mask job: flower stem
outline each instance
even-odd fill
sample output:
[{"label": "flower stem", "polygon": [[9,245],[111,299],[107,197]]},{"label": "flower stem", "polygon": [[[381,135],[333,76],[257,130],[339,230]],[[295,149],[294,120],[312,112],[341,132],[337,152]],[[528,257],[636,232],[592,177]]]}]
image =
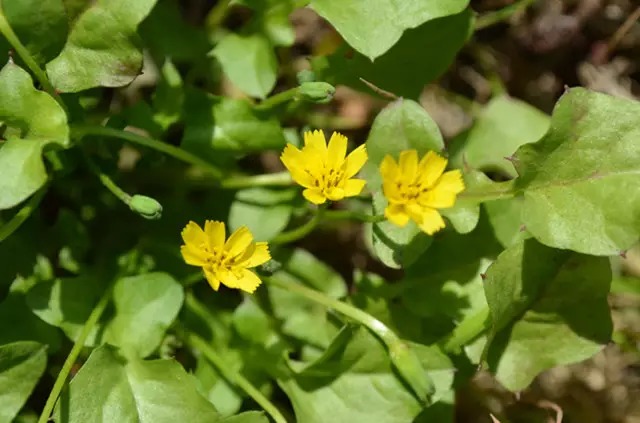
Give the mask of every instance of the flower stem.
[{"label": "flower stem", "polygon": [[260,110],[269,110],[279,105],[287,102],[296,98],[298,94],[298,87],[294,87],[279,93],[267,98],[259,104],[255,106],[255,109]]},{"label": "flower stem", "polygon": [[46,184],[30,198],[26,204],[12,217],[10,221],[0,227],[0,242],[7,238],[21,226],[30,216],[38,206],[44,195],[47,191],[48,184]]},{"label": "flower stem", "polygon": [[[287,421],[275,405],[267,398],[239,372],[235,370],[225,362],[223,358],[219,356],[209,343],[197,335],[179,326],[178,331],[181,338],[192,348],[200,351],[207,359],[227,381],[241,389],[265,410],[273,419],[277,423],[287,423]],[[188,293],[185,301],[186,307],[192,309],[193,312],[199,315],[210,312],[195,298],[192,293]]]},{"label": "flower stem", "polygon": [[296,228],[289,231],[284,232],[278,235],[269,242],[272,244],[285,244],[293,242],[305,237],[313,231],[318,225],[321,221],[324,214],[326,211],[324,206],[320,206],[316,211],[313,217],[309,221],[302,225]]},{"label": "flower stem", "polygon": [[129,205],[131,200],[131,196],[123,190],[107,175],[103,172],[89,156],[85,152],[85,160],[90,170],[97,176],[101,183],[119,199],[127,205]]},{"label": "flower stem", "polygon": [[21,42],[11,27],[5,15],[1,5],[0,6],[0,32],[7,40],[12,47],[31,71],[44,89],[58,102],[65,112],[67,111],[66,105],[65,105],[60,96],[49,80],[44,70],[40,68],[26,47]]},{"label": "flower stem", "polygon": [[483,29],[506,20],[510,18],[515,13],[533,4],[537,0],[519,0],[508,6],[496,11],[484,14],[476,20],[475,29],[478,30]]},{"label": "flower stem", "polygon": [[491,323],[490,316],[490,312],[488,307],[484,307],[484,308],[462,320],[462,322],[447,336],[439,342],[439,343],[446,352],[455,353],[459,353],[460,349],[477,338],[489,328]]},{"label": "flower stem", "polygon": [[385,220],[384,215],[370,215],[349,210],[329,210],[324,213],[324,218],[331,220],[352,220],[372,223],[381,222]]},{"label": "flower stem", "polygon": [[230,189],[239,189],[255,187],[276,186],[290,186],[293,182],[289,173],[290,172],[283,172],[273,173],[251,176],[243,176],[231,177],[221,181],[220,186],[221,188]]},{"label": "flower stem", "polygon": [[121,139],[143,146],[162,152],[184,162],[206,169],[215,179],[222,179],[222,171],[201,158],[187,151],[162,141],[146,137],[127,131],[96,125],[80,125],[72,127],[72,132],[73,136],[80,138],[86,135],[92,135],[117,138]]},{"label": "flower stem", "polygon": [[433,383],[427,375],[415,353],[388,327],[384,323],[367,313],[349,304],[330,297],[319,291],[314,290],[300,284],[281,279],[276,276],[264,277],[267,283],[304,297],[327,308],[333,309],[358,322],[368,329],[383,342],[388,349],[391,362],[405,381],[412,389],[418,399],[427,403],[434,392]]},{"label": "flower stem", "polygon": [[508,181],[492,184],[492,189],[484,191],[481,189],[477,191],[469,190],[464,191],[458,196],[462,201],[462,199],[480,202],[511,198],[519,193],[515,187],[515,180]]},{"label": "flower stem", "polygon": [[43,410],[38,420],[38,423],[46,423],[54,408],[56,402],[64,386],[72,367],[80,353],[89,334],[100,318],[106,307],[111,297],[111,295],[116,279],[115,277],[107,288],[98,302],[90,314],[63,365],[55,381],[52,389],[46,402]]}]

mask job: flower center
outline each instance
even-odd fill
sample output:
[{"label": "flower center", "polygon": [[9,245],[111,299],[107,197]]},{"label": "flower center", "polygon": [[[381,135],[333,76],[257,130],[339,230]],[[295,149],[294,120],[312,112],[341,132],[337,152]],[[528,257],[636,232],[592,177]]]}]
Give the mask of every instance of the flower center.
[{"label": "flower center", "polygon": [[400,195],[404,200],[409,201],[415,201],[424,193],[428,192],[428,188],[423,185],[422,183],[415,181],[407,184],[400,181],[396,181],[396,186]]},{"label": "flower center", "polygon": [[217,272],[223,270],[232,271],[235,266],[235,257],[229,257],[226,251],[222,248],[216,248],[210,249],[208,246],[204,245],[201,248],[207,252],[206,262],[209,267],[213,272]]}]

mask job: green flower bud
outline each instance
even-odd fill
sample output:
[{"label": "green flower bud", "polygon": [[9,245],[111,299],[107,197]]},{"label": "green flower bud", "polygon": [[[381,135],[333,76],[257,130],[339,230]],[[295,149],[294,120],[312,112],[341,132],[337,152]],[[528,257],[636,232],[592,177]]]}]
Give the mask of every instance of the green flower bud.
[{"label": "green flower bud", "polygon": [[311,82],[315,81],[315,74],[313,71],[309,70],[303,70],[299,72],[296,75],[298,83],[300,85],[304,83]]},{"label": "green flower bud", "polygon": [[299,85],[298,92],[301,98],[311,102],[323,104],[331,101],[335,92],[335,89],[332,85],[325,82],[306,82]]},{"label": "green flower bud", "polygon": [[129,203],[130,209],[143,217],[147,219],[159,219],[162,214],[162,207],[160,203],[153,198],[141,195],[134,195],[131,199]]},{"label": "green flower bud", "polygon": [[282,264],[279,262],[273,259],[272,259],[267,262],[261,265],[260,268],[261,272],[268,276],[269,276],[278,271],[282,268]]},{"label": "green flower bud", "polygon": [[427,405],[431,404],[431,398],[436,390],[433,383],[423,367],[416,354],[408,345],[398,339],[397,341],[388,343],[389,355],[392,363],[397,371],[413,390],[417,397]]}]

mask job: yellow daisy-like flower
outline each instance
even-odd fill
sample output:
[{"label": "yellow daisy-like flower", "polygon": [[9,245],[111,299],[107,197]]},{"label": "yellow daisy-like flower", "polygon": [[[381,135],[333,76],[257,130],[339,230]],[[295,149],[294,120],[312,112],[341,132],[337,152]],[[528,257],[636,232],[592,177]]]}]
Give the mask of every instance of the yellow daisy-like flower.
[{"label": "yellow daisy-like flower", "polygon": [[301,150],[290,144],[286,146],[281,156],[281,160],[291,174],[295,182],[306,188],[303,192],[304,197],[309,201],[315,204],[323,204],[326,200],[337,201],[346,197],[359,195],[365,184],[364,180],[351,178],[357,174],[367,160],[367,153],[364,145],[359,146],[346,157],[347,145],[347,137],[334,131],[327,146],[324,134],[321,130],[304,132],[304,146]]},{"label": "yellow daisy-like flower", "polygon": [[267,242],[253,242],[253,236],[247,227],[239,227],[227,240],[226,238],[224,222],[206,220],[204,230],[194,222],[190,221],[181,233],[184,243],[181,247],[182,256],[187,264],[202,267],[206,278],[211,287],[217,291],[221,283],[230,288],[236,288],[252,294],[261,283],[260,278],[249,269],[271,260]]},{"label": "yellow daisy-like flower", "polygon": [[399,226],[405,226],[411,218],[419,226],[421,230],[430,235],[445,227],[445,222],[437,209],[450,208],[455,204],[457,194],[465,190],[461,172],[457,170],[444,172],[448,161],[431,150],[418,163],[418,154],[416,150],[401,151],[398,164],[389,154],[385,157],[380,166],[380,170],[383,180],[383,192],[388,201],[388,205],[385,210],[385,217],[393,223]]}]

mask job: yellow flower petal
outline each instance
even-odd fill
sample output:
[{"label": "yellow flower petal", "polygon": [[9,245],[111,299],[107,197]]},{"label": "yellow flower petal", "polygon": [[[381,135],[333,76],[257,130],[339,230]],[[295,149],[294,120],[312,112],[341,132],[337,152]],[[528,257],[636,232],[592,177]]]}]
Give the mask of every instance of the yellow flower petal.
[{"label": "yellow flower petal", "polygon": [[244,253],[246,249],[250,246],[253,240],[253,236],[249,230],[246,226],[241,226],[232,234],[226,242],[224,247],[229,257],[236,257],[239,255]]},{"label": "yellow flower petal", "polygon": [[452,192],[446,190],[440,189],[437,184],[433,189],[428,191],[420,196],[419,200],[421,204],[427,207],[432,208],[449,208],[455,205],[456,198],[456,194]]},{"label": "yellow flower petal", "polygon": [[344,167],[345,177],[350,178],[356,175],[364,165],[366,163],[368,156],[365,145],[363,144],[352,151],[346,158]]},{"label": "yellow flower petal", "polygon": [[338,132],[334,132],[332,135],[328,145],[327,154],[327,167],[334,169],[339,169],[342,165],[345,159],[347,148],[347,144],[348,142],[346,137]]},{"label": "yellow flower petal", "polygon": [[362,191],[365,185],[366,185],[366,181],[361,179],[350,179],[345,182],[344,190],[344,194],[346,197],[359,195]]},{"label": "yellow flower petal", "polygon": [[208,240],[208,244],[211,249],[224,247],[226,235],[225,230],[225,225],[223,222],[206,220],[205,227],[204,231],[206,235]]},{"label": "yellow flower petal", "polygon": [[413,149],[411,150],[406,150],[401,152],[399,158],[399,169],[402,174],[402,178],[407,181],[413,182],[416,178],[418,167],[418,155],[417,150]]},{"label": "yellow flower petal", "polygon": [[220,285],[220,281],[216,276],[215,274],[210,271],[206,269],[204,269],[204,273],[208,283],[215,290],[213,291],[218,291]]},{"label": "yellow flower petal", "polygon": [[322,158],[326,157],[327,147],[325,137],[323,131],[319,130],[312,131],[305,131],[304,136],[305,149],[309,149],[314,150],[317,152],[322,153]]},{"label": "yellow flower petal", "polygon": [[393,204],[389,204],[385,209],[384,214],[387,219],[396,225],[402,227],[406,225],[409,221],[409,217],[405,210],[403,205]]},{"label": "yellow flower petal", "polygon": [[242,267],[249,268],[255,267],[267,262],[271,259],[268,244],[267,242],[256,242],[247,249],[245,254],[242,259],[237,262],[237,265]]},{"label": "yellow flower petal", "polygon": [[182,245],[180,249],[183,258],[186,263],[190,265],[199,266],[203,266],[207,264],[207,255],[206,251],[200,249],[191,244]]},{"label": "yellow flower petal", "polygon": [[307,188],[313,187],[314,185],[315,179],[312,173],[307,168],[307,162],[304,153],[299,150],[294,146],[290,144],[287,144],[280,158],[283,163],[290,173],[295,182]]},{"label": "yellow flower petal", "polygon": [[380,167],[380,171],[382,178],[386,181],[393,181],[397,176],[399,169],[397,163],[391,155],[386,155],[381,163]]},{"label": "yellow flower petal", "polygon": [[405,209],[410,218],[419,225],[421,224],[423,220],[424,208],[418,204],[414,202],[405,205]]},{"label": "yellow flower petal", "polygon": [[420,162],[419,167],[420,182],[427,188],[432,187],[445,170],[447,164],[447,160],[436,153],[432,151],[429,151]]},{"label": "yellow flower petal", "polygon": [[397,202],[403,202],[402,194],[398,188],[397,184],[393,181],[390,181],[385,179],[383,183],[383,193],[386,198],[390,201]]},{"label": "yellow flower petal", "polygon": [[345,197],[345,193],[344,189],[338,187],[335,187],[328,189],[326,193],[327,194],[327,198],[332,201],[338,201],[344,198]]},{"label": "yellow flower petal", "polygon": [[186,226],[181,233],[182,238],[185,244],[193,246],[199,248],[202,246],[207,245],[207,240],[206,236],[204,232],[199,225],[192,221],[190,221]]},{"label": "yellow flower petal", "polygon": [[247,269],[243,269],[241,278],[237,280],[236,285],[237,283],[237,288],[249,293],[253,293],[262,282],[258,276],[253,272]]},{"label": "yellow flower petal", "polygon": [[438,211],[434,209],[428,208],[423,208],[422,222],[418,225],[421,230],[429,235],[432,235],[436,232],[445,227],[445,223],[442,217]]},{"label": "yellow flower petal", "polygon": [[462,174],[460,170],[452,170],[444,173],[436,183],[434,189],[447,191],[454,194],[458,194],[462,192],[465,188],[463,179]]},{"label": "yellow flower petal", "polygon": [[326,198],[322,192],[321,190],[313,188],[308,188],[303,191],[303,195],[306,199],[312,203],[317,204],[322,204],[326,202]]}]

